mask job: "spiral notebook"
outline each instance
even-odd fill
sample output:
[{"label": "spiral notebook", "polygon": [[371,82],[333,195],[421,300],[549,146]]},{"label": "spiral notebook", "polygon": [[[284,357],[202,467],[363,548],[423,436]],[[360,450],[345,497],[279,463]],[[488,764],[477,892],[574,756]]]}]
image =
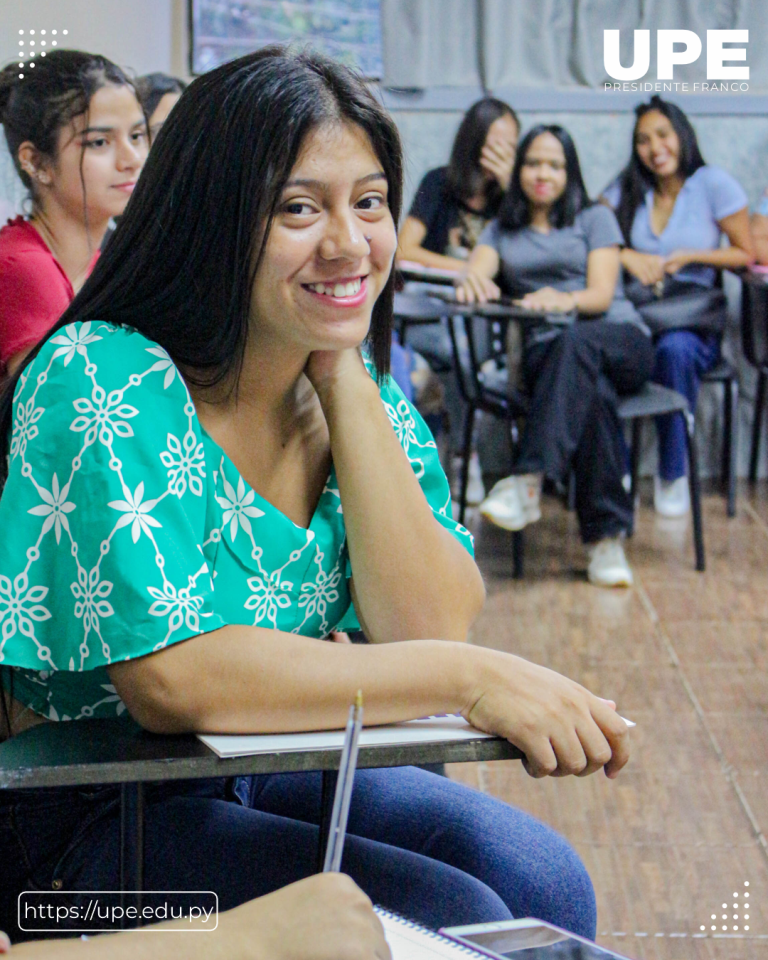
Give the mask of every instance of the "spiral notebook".
[{"label": "spiral notebook", "polygon": [[487,955],[477,951],[381,908],[376,907],[376,912],[381,920],[392,955],[393,960],[469,960],[476,958],[487,960]]}]

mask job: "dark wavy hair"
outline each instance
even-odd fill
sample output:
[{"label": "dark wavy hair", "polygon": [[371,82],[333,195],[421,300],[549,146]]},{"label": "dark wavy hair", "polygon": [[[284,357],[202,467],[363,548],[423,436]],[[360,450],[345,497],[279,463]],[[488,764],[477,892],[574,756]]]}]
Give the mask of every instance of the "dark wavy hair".
[{"label": "dark wavy hair", "polygon": [[498,216],[500,225],[504,230],[515,231],[530,225],[532,215],[532,203],[521,188],[520,174],[533,141],[542,134],[549,133],[560,142],[565,156],[566,184],[563,193],[552,206],[549,218],[551,225],[558,229],[572,225],[577,214],[592,203],[586,190],[575,145],[570,135],[562,126],[540,124],[531,129],[525,136],[519,146],[509,188],[501,205]]},{"label": "dark wavy hair", "polygon": [[644,202],[646,192],[657,184],[655,174],[644,165],[637,152],[636,142],[639,123],[643,116],[651,111],[659,111],[669,120],[679,139],[680,147],[678,162],[678,172],[685,180],[705,164],[694,129],[685,113],[676,105],[654,94],[649,102],[638,105],[635,109],[636,120],[632,138],[632,153],[629,161],[617,179],[620,190],[620,198],[616,211],[617,219],[627,245],[630,245],[630,237],[636,210]]},{"label": "dark wavy hair", "polygon": [[167,94],[182,94],[187,86],[186,82],[161,72],[156,72],[136,78],[136,86],[140,101],[148,118],[152,116],[163,97]]},{"label": "dark wavy hair", "polygon": [[[80,321],[104,321],[133,328],[164,347],[190,383],[203,387],[222,383],[236,390],[247,341],[252,288],[284,187],[309,133],[326,123],[352,123],[366,133],[389,184],[389,207],[397,224],[402,204],[402,151],[396,125],[354,72],[322,55],[274,46],[229,62],[193,81],[162,127],[118,228],[87,281],[48,337],[65,325]],[[394,284],[394,271],[374,306],[368,342],[380,380],[389,372]],[[0,398],[0,432],[7,445],[12,422],[12,396],[19,374],[41,348],[39,344],[9,381]],[[4,455],[0,459],[0,482],[8,469]]]},{"label": "dark wavy hair", "polygon": [[98,90],[109,84],[136,89],[128,76],[116,65],[104,57],[80,51],[59,49],[50,51],[45,57],[36,57],[34,69],[25,68],[21,79],[18,63],[10,63],[0,73],[0,117],[9,151],[17,173],[27,189],[34,205],[36,200],[34,179],[21,167],[18,155],[20,144],[30,141],[42,159],[55,164],[59,131],[76,117],[87,113],[91,99]]},{"label": "dark wavy hair", "polygon": [[503,116],[510,116],[520,130],[520,121],[512,107],[497,98],[485,97],[470,107],[462,120],[454,140],[447,172],[447,182],[450,193],[459,201],[466,201],[484,189],[486,198],[486,209],[493,213],[497,211],[504,192],[495,179],[486,182],[484,173],[479,164],[481,153],[491,125]]}]

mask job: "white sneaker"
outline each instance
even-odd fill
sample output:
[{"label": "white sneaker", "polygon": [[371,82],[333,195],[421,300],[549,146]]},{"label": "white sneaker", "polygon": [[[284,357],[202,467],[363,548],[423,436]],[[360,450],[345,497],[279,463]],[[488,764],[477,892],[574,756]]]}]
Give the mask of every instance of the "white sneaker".
[{"label": "white sneaker", "polygon": [[656,512],[662,516],[671,518],[684,516],[690,511],[690,495],[688,478],[684,475],[673,481],[665,481],[657,476],[654,479],[654,505]]},{"label": "white sneaker", "polygon": [[480,513],[493,524],[509,531],[517,531],[541,518],[539,502],[541,482],[537,475],[509,476],[495,484],[490,493],[480,505]]},{"label": "white sneaker", "polygon": [[483,484],[481,468],[477,452],[473,452],[470,456],[468,481],[466,501],[468,505],[477,506],[485,499],[485,489]]},{"label": "white sneaker", "polygon": [[625,555],[621,537],[615,537],[604,539],[589,547],[588,580],[595,585],[607,587],[628,587],[633,585],[633,575]]}]

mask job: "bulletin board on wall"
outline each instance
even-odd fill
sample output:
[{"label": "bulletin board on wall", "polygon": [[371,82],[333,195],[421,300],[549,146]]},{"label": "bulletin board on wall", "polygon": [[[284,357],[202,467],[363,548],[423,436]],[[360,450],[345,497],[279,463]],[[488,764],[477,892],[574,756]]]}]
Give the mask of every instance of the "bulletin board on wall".
[{"label": "bulletin board on wall", "polygon": [[245,55],[269,44],[291,42],[305,44],[355,68],[372,80],[382,77],[382,61],[381,0],[189,0],[190,46],[190,70],[192,74],[201,74],[237,57]]}]

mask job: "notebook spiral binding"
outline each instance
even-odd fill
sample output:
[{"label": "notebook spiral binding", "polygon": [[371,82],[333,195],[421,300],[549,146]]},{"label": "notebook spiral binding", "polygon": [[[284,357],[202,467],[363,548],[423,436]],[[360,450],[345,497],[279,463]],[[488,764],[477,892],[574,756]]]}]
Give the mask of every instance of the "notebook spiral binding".
[{"label": "notebook spiral binding", "polygon": [[376,913],[380,916],[385,917],[406,928],[416,930],[433,940],[452,948],[453,952],[459,954],[470,957],[481,957],[484,955],[471,948],[445,936],[403,916],[392,912],[378,906],[376,906]]}]

